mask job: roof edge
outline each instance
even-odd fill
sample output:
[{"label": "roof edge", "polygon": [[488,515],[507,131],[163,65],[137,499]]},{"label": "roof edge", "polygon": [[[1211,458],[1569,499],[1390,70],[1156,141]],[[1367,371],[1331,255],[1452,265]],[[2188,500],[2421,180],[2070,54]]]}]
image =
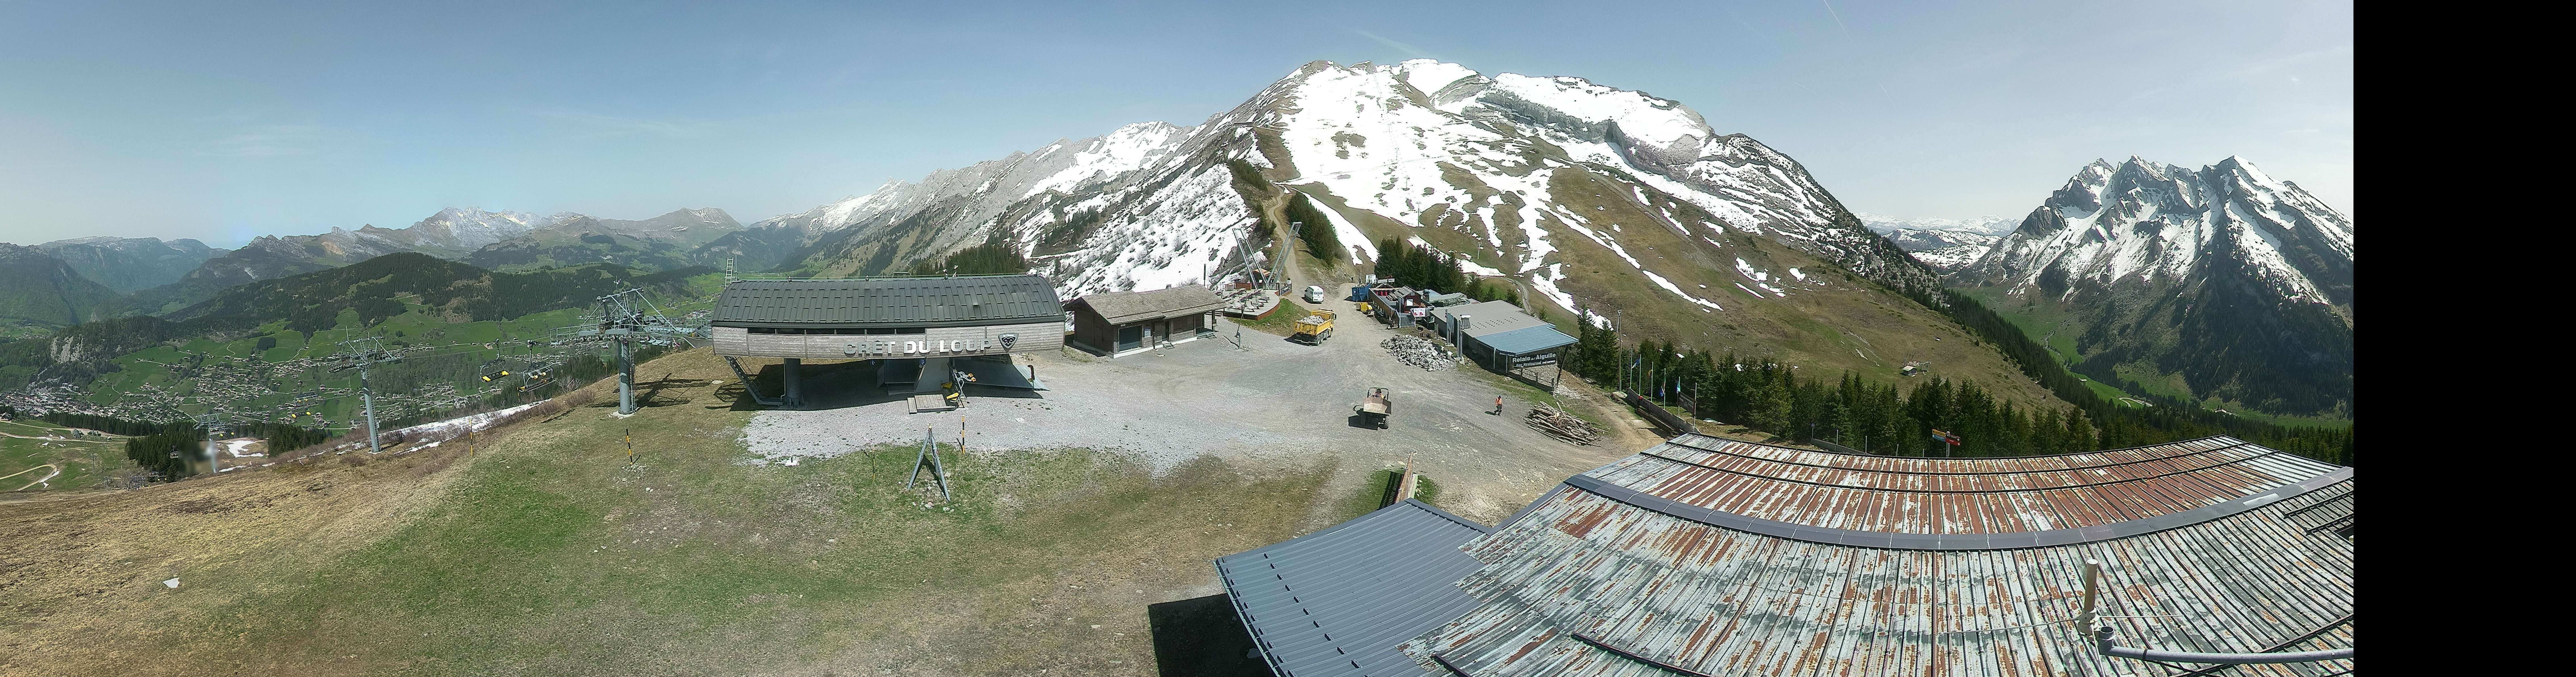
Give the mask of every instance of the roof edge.
[{"label": "roof edge", "polygon": [[1326,528],[1254,549],[1219,557],[1215,560],[1222,571],[1226,561],[1267,551],[1285,545],[1329,534],[1365,521],[1399,507],[1411,507],[1421,509],[1483,534],[1491,533],[1494,528],[1456,515],[1416,499],[1405,499]]},{"label": "roof edge", "polygon": [[2353,468],[2345,467],[2304,480],[2225,502],[2186,511],[2102,525],[2039,531],[1990,534],[1916,534],[1851,530],[1801,525],[1700,507],[1658,497],[1584,475],[1569,477],[1564,485],[1645,510],[1726,529],[1812,543],[1876,549],[1948,551],[2006,550],[2061,546],[2115,540],[2199,524],[2225,518],[2353,479]]}]

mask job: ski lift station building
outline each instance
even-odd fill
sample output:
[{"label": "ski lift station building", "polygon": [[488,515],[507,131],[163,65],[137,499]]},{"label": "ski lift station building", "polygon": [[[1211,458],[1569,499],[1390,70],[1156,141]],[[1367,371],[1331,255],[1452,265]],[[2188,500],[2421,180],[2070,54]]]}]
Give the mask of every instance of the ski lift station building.
[{"label": "ski lift station building", "polygon": [[1058,350],[1064,344],[1061,304],[1051,282],[1037,275],[749,280],[728,281],[718,298],[711,329],[716,354],[723,356],[804,359],[863,359],[960,357]]},{"label": "ski lift station building", "polygon": [[1029,369],[1008,364],[1008,354],[1057,350],[1065,344],[1061,304],[1051,282],[1034,274],[969,276],[746,280],[728,281],[718,297],[711,328],[715,354],[723,357],[783,358],[784,405],[803,406],[799,372],[803,361],[811,359],[876,361],[880,366],[879,386],[943,383],[947,378],[919,378],[919,373],[950,374],[953,367],[986,376],[982,384],[1013,388],[1042,389]]},{"label": "ski lift station building", "polygon": [[1402,503],[1328,530],[1216,561],[1219,574],[1263,657],[1279,675],[1647,676],[1668,675],[2336,675],[2354,670],[2354,471],[2224,437],[2080,454],[1999,458],[1907,458],[1828,453],[1685,435],[1568,479],[1495,527],[1463,524]]}]

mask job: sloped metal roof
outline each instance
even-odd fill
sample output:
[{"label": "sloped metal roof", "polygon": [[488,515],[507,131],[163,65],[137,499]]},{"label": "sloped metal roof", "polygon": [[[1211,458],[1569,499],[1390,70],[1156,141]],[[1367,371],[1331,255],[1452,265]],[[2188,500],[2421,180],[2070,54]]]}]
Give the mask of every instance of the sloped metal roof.
[{"label": "sloped metal roof", "polygon": [[1216,560],[1216,567],[1245,625],[1279,677],[1420,674],[1420,668],[1397,648],[1406,641],[1475,608],[1477,602],[1454,584],[1482,564],[1459,548],[1489,529],[1416,500],[1407,500],[1312,534]]},{"label": "sloped metal roof", "polygon": [[1579,341],[1560,332],[1551,326],[1540,325],[1524,327],[1477,337],[1471,331],[1471,337],[1493,350],[1507,354],[1524,355],[1573,344]]},{"label": "sloped metal roof", "polygon": [[[2104,607],[2125,643],[2178,651],[2255,652],[2353,646],[2354,542],[2337,531],[2351,524],[2352,470],[2298,459],[2225,437],[2087,454],[1979,459],[1856,457],[1686,436],[1572,479],[1466,549],[1485,565],[1459,583],[1481,605],[1405,646],[1421,672],[1484,675],[1665,675],[1651,661],[1705,674],[2164,675],[2159,664],[2103,656],[2073,624],[2086,557],[2105,562]],[[2239,667],[2221,674],[2322,675],[2352,670],[2351,660]],[[2061,543],[2030,535],[2054,529],[2083,538]]]},{"label": "sloped metal roof", "polygon": [[984,276],[752,280],[728,281],[718,298],[712,325],[731,327],[932,327],[1022,323],[1062,319],[1062,307],[1051,282],[1037,275],[992,275]]},{"label": "sloped metal roof", "polygon": [[1146,320],[1180,316],[1215,311],[1227,304],[1205,285],[1182,285],[1163,289],[1143,291],[1095,293],[1065,302],[1066,307],[1085,306],[1103,317],[1104,321],[1114,325]]},{"label": "sloped metal roof", "polygon": [[1446,307],[1434,311],[1448,318],[1459,316],[1472,316],[1464,334],[1478,338],[1547,324],[1523,313],[1519,307],[1503,301],[1483,301]]}]

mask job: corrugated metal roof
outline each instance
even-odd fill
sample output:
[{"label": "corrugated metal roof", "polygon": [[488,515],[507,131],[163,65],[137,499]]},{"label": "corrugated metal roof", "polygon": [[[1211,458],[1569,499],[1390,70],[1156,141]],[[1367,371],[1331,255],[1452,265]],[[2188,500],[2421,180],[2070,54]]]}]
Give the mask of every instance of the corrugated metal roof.
[{"label": "corrugated metal roof", "polygon": [[1067,307],[1086,306],[1110,324],[1123,324],[1144,320],[1180,316],[1215,311],[1227,305],[1208,287],[1200,285],[1182,285],[1165,289],[1129,292],[1109,292],[1088,295],[1066,302]]},{"label": "corrugated metal roof", "polygon": [[[2351,470],[2297,460],[2228,438],[2065,456],[1982,459],[1856,457],[1685,437],[1577,477],[1467,548],[1484,566],[1459,584],[1483,604],[1405,646],[1421,671],[1437,673],[1432,656],[1473,675],[1670,675],[1623,652],[1702,673],[1780,675],[2163,675],[2157,664],[2101,656],[2073,625],[2083,560],[2098,557],[2106,564],[2105,615],[2171,617],[2111,619],[2126,644],[2184,651],[2239,652],[2352,646],[2353,542],[2336,531],[2351,522]],[[1838,542],[1837,528],[1870,535],[1978,534],[2042,524],[2082,524],[2114,520],[2112,527],[2167,520],[2157,528],[2071,545],[1974,549],[1902,549]],[[1805,526],[1794,537],[1734,528],[1694,510],[1745,517],[1739,510]],[[2234,667],[2229,674],[2324,675],[2352,669],[2349,661]]]},{"label": "corrugated metal roof", "polygon": [[712,325],[732,327],[858,327],[881,326],[928,327],[1003,324],[1061,320],[1062,307],[1051,282],[1037,275],[995,275],[985,276],[751,280],[728,281],[718,298]]},{"label": "corrugated metal roof", "polygon": [[1482,336],[1470,336],[1490,349],[1507,354],[1522,355],[1530,354],[1577,343],[1577,339],[1563,334],[1551,326],[1542,325],[1526,327]]},{"label": "corrugated metal roof", "polygon": [[2323,476],[2338,467],[2223,437],[2112,451],[2040,457],[1961,459],[1855,456],[1792,449],[1689,434],[1583,474],[1590,478],[1689,506],[1798,525],[1855,531],[1915,534],[2005,534],[2108,525],[2201,509]]},{"label": "corrugated metal roof", "polygon": [[1416,500],[1407,500],[1312,534],[1216,560],[1216,567],[1240,615],[1276,673],[1282,677],[1417,674],[1420,668],[1397,647],[1475,607],[1477,602],[1454,584],[1482,564],[1459,548],[1489,529]]},{"label": "corrugated metal roof", "polygon": [[[1548,325],[1522,312],[1519,307],[1503,301],[1484,301],[1446,307],[1436,311],[1446,318],[1461,316],[1472,316],[1464,333],[1471,337],[1482,337],[1532,327]],[[1445,319],[1446,323],[1455,319]]]}]

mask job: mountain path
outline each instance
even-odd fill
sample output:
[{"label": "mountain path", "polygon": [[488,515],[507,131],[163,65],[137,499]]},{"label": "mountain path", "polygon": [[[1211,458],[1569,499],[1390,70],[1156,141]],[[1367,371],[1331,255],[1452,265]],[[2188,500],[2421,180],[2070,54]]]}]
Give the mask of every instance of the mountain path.
[{"label": "mountain path", "polygon": [[29,482],[11,491],[17,491],[45,483],[61,474],[60,468],[58,464],[50,463],[36,466],[8,475],[0,475],[0,481],[40,469],[49,469],[53,470],[48,475]]}]

